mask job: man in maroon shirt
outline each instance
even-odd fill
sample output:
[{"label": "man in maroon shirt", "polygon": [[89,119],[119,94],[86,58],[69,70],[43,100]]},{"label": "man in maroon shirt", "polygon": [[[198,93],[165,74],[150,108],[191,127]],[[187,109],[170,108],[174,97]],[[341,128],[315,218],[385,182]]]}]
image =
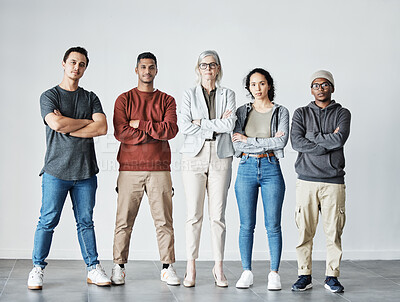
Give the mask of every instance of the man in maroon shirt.
[{"label": "man in maroon shirt", "polygon": [[171,264],[175,262],[174,243],[174,235],[172,215],[172,185],[170,172],[171,154],[168,140],[174,138],[178,131],[176,109],[176,104],[174,98],[154,88],[154,79],[158,72],[156,58],[152,53],[146,52],[138,56],[135,71],[138,76],[138,86],[120,95],[115,102],[113,121],[116,139],[121,142],[117,159],[120,165],[117,183],[118,197],[113,252],[114,265],[111,278],[112,284],[125,284],[125,270],[124,265],[128,259],[130,241],[132,230],[144,192],[147,194],[151,212],[156,229],[160,258],[163,265],[160,279],[170,285],[180,285],[180,280]]}]

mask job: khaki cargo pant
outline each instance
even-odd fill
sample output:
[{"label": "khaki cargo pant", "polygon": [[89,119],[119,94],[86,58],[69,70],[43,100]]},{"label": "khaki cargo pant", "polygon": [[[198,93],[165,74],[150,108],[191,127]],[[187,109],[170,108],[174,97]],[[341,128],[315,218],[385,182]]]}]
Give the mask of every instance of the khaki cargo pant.
[{"label": "khaki cargo pant", "polygon": [[144,192],[147,194],[151,212],[155,227],[161,263],[171,264],[175,262],[173,221],[172,216],[172,185],[171,176],[169,171],[120,171],[117,182],[118,192],[116,221],[114,237],[113,254],[114,263],[122,264],[127,263],[132,230]]},{"label": "khaki cargo pant", "polygon": [[327,255],[326,262],[326,276],[333,276],[338,277],[340,273],[339,268],[342,256],[341,237],[345,221],[345,185],[297,180],[296,185],[296,206],[295,219],[297,227],[299,231],[299,241],[296,248],[298,263],[298,275],[312,275],[312,256],[313,240],[318,222],[319,212],[321,213],[326,240]]}]

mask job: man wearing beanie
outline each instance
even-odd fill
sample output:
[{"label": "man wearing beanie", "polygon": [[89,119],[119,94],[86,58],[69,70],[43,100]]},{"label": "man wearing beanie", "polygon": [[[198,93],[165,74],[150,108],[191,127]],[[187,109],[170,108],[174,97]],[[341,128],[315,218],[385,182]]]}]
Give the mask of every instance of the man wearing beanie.
[{"label": "man wearing beanie", "polygon": [[329,71],[320,70],[311,75],[311,90],[314,100],[304,107],[298,108],[293,115],[291,131],[291,141],[293,149],[299,152],[295,165],[295,169],[298,176],[296,187],[296,207],[295,218],[299,233],[299,241],[296,248],[298,263],[298,280],[292,286],[292,291],[304,291],[312,287],[312,254],[313,238],[315,234],[320,211],[322,218],[327,245],[326,273],[325,288],[333,292],[343,292],[344,288],[338,280],[340,263],[342,255],[341,238],[342,232],[345,222],[345,193],[344,174],[345,161],[343,148],[350,132],[350,123],[351,115],[348,109],[343,108],[340,104],[330,98],[335,89],[333,76]]}]

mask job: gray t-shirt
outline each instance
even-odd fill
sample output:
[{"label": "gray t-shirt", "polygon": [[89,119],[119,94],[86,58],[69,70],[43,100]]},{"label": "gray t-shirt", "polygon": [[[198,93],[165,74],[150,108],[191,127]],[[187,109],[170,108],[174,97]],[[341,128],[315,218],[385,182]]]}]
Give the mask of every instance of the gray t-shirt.
[{"label": "gray t-shirt", "polygon": [[98,168],[95,153],[93,138],[81,138],[69,136],[52,130],[47,124],[45,120],[45,116],[50,113],[54,112],[55,109],[59,110],[63,116],[76,119],[91,119],[94,113],[104,113],[99,98],[92,92],[87,91],[80,87],[75,91],[67,91],[58,86],[56,86],[42,93],[40,100],[41,115],[46,126],[46,140],[47,148],[44,166],[40,174],[41,176],[44,172],[63,180],[80,180],[87,179],[98,173]]}]

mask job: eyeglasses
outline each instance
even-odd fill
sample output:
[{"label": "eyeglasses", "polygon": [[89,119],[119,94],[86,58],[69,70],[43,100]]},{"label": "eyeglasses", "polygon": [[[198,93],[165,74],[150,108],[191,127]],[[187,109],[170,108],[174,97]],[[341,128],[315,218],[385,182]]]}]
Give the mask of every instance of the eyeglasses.
[{"label": "eyeglasses", "polygon": [[330,83],[326,82],[320,84],[318,83],[313,83],[311,86],[311,88],[315,90],[319,90],[320,88],[321,87],[324,91],[327,88],[333,86]]},{"label": "eyeglasses", "polygon": [[199,68],[203,70],[206,70],[208,66],[210,69],[214,69],[217,68],[218,64],[214,62],[212,62],[208,64],[206,63],[201,63],[199,64]]}]

